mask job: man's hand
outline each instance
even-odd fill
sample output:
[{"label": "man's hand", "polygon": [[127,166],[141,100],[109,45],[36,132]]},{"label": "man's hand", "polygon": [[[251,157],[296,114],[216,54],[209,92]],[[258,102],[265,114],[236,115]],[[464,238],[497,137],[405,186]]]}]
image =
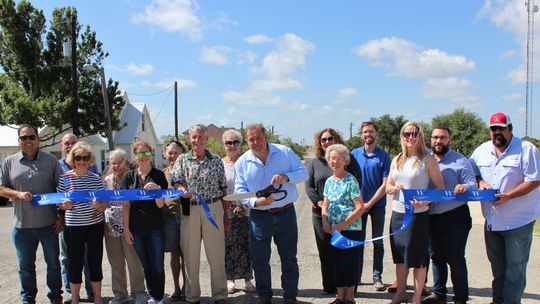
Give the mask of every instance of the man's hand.
[{"label": "man's hand", "polygon": [[65,225],[64,216],[59,216],[61,217],[58,217],[53,227],[54,227],[54,232],[57,234],[61,233],[64,229]]},{"label": "man's hand", "polygon": [[225,212],[223,216],[223,220],[224,232],[230,232],[231,230],[231,225],[228,218],[227,212]]},{"label": "man's hand", "polygon": [[274,174],[272,178],[270,184],[282,184],[290,181],[287,175],[283,174]]},{"label": "man's hand", "polygon": [[57,204],[60,209],[64,210],[68,210],[73,208],[73,202],[69,201],[64,201],[64,202]]},{"label": "man's hand", "polygon": [[181,196],[184,198],[188,198],[193,196],[195,194],[191,192],[190,192],[183,186],[178,186],[177,185],[176,190],[180,190],[180,191],[184,192],[184,195]]},{"label": "man's hand", "polygon": [[507,193],[499,193],[494,195],[499,198],[499,200],[492,203],[493,206],[498,206],[506,203],[510,199],[511,199],[509,194]]},{"label": "man's hand", "polygon": [[18,192],[16,198],[23,201],[31,201],[33,200],[33,196],[31,192]]},{"label": "man's hand", "polygon": [[414,208],[418,208],[426,206],[428,206],[430,202],[428,201],[418,201],[415,199],[413,199],[412,204]]},{"label": "man's hand", "polygon": [[271,194],[270,196],[266,197],[262,197],[257,199],[256,201],[256,205],[257,207],[269,205],[273,203],[275,201]]},{"label": "man's hand", "polygon": [[458,184],[455,186],[454,193],[456,194],[460,194],[465,192],[469,189],[468,188],[466,185],[462,184]]},{"label": "man's hand", "polygon": [[481,180],[478,184],[479,185],[478,190],[487,190],[492,189],[492,186],[485,182],[486,181]]}]

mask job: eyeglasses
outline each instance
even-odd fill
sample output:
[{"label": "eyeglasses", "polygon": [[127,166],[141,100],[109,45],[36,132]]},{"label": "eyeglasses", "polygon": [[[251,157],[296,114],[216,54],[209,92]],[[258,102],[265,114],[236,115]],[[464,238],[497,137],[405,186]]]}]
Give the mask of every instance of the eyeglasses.
[{"label": "eyeglasses", "polygon": [[35,135],[29,135],[27,136],[19,136],[19,138],[21,141],[32,140],[30,141],[36,140],[37,136]]},{"label": "eyeglasses", "polygon": [[415,138],[419,136],[420,132],[419,131],[416,131],[412,132],[404,132],[403,131],[402,136],[408,139],[409,138]]},{"label": "eyeglasses", "polygon": [[444,141],[448,140],[450,138],[446,136],[432,136],[431,139],[435,141],[439,140]]},{"label": "eyeglasses", "polygon": [[506,130],[507,128],[508,127],[498,126],[491,126],[490,129],[493,133],[494,132],[500,131],[501,132]]},{"label": "eyeglasses", "polygon": [[236,140],[232,141],[225,141],[225,145],[230,146],[236,145],[240,144],[240,141],[239,140]]},{"label": "eyeglasses", "polygon": [[87,162],[91,160],[91,156],[89,155],[80,156],[82,155],[75,155],[77,156],[73,156],[74,161],[83,161]]},{"label": "eyeglasses", "polygon": [[328,136],[330,137],[322,138],[319,140],[323,143],[327,142],[334,141],[335,137],[334,139],[334,136]]},{"label": "eyeglasses", "polygon": [[140,158],[144,156],[145,157],[149,157],[153,156],[153,155],[152,151],[148,150],[147,151],[143,151],[137,152],[135,153],[136,157]]}]

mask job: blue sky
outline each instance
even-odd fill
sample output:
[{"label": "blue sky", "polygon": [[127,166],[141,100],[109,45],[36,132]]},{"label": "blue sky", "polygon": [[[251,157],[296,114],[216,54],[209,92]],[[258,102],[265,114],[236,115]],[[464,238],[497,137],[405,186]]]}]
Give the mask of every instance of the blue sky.
[{"label": "blue sky", "polygon": [[[527,30],[527,13],[523,0],[489,1],[458,0],[454,1],[289,1],[191,1],[187,0],[113,1],[64,1],[34,0],[33,4],[44,11],[48,19],[53,8],[59,6],[74,6],[78,9],[80,22],[91,26],[110,54],[105,62],[106,76],[120,82],[120,87],[126,90],[132,102],[145,102],[149,108],[158,135],[174,134],[172,85],[176,79],[180,83],[180,130],[197,123],[234,127],[255,122],[272,126],[279,135],[310,143],[315,132],[325,127],[336,127],[348,138],[351,121],[355,131],[362,121],[385,114],[404,115],[407,119],[428,122],[436,115],[449,113],[459,107],[476,112],[486,121],[493,112],[506,111],[513,119],[515,135],[523,136],[525,132],[525,45]],[[540,106],[533,95],[533,119],[540,115]],[[540,139],[540,128],[536,119],[533,123],[533,136]],[[534,49],[540,50],[540,45],[537,38]],[[535,84],[534,94],[540,94]]]}]

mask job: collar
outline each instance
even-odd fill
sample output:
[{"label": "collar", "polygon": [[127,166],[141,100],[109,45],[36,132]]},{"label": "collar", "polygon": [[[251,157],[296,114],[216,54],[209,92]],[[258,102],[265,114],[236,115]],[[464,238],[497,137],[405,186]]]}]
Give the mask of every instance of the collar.
[{"label": "collar", "polygon": [[[196,159],[193,155],[193,151],[191,150],[187,153],[186,158],[189,160],[196,160]],[[212,154],[206,149],[205,150],[205,159],[210,159],[212,158]]]},{"label": "collar", "polygon": [[376,153],[379,148],[376,144],[375,146],[375,150],[374,148],[373,153],[369,154],[368,154],[366,149],[364,144],[364,146],[361,147],[361,151],[365,157],[373,157]]},{"label": "collar", "polygon": [[441,162],[445,160],[448,156],[452,150],[450,147],[448,150],[443,156],[441,160],[438,160],[435,156],[435,154],[434,154],[432,149],[429,150],[430,155],[432,155],[435,159],[437,162]]},{"label": "collar", "polygon": [[[37,153],[35,155],[32,159],[29,160],[33,161],[39,159],[41,159],[40,155],[41,151],[41,150],[38,149]],[[22,151],[20,151],[16,154],[18,155],[18,159],[21,160],[24,158],[24,159],[28,159],[23,155]]]},{"label": "collar", "polygon": [[[501,156],[505,155],[509,150],[514,143],[518,141],[513,139],[515,139],[515,135],[514,137],[513,134],[508,145],[505,149],[500,155]],[[491,141],[492,149],[490,153],[496,157],[496,155],[497,157],[496,148],[493,144],[492,139]]]},{"label": "collar", "polygon": [[[275,153],[278,149],[274,144],[267,143],[268,151],[268,155],[266,159],[266,163],[268,163],[268,159],[270,158],[271,154]],[[261,162],[261,161],[251,150],[247,151],[249,152],[246,156],[246,160],[248,161],[257,162]]]}]

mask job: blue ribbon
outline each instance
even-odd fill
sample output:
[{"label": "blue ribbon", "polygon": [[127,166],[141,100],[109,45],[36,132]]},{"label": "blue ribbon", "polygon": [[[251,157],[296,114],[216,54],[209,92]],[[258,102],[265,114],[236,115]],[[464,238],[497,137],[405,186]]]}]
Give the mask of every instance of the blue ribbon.
[{"label": "blue ribbon", "polygon": [[[133,189],[129,190],[107,190],[85,191],[78,191],[54,193],[40,194],[33,195],[32,205],[37,206],[54,205],[68,201],[79,203],[85,203],[92,202],[94,199],[100,202],[143,200],[149,200],[154,199],[175,197],[184,195],[185,192],[178,190],[146,190]],[[219,230],[218,226],[213,217],[207,204],[200,194],[196,194],[201,204],[205,211],[207,219],[215,228]]]},{"label": "blue ribbon", "polygon": [[330,243],[334,246],[341,249],[346,249],[358,246],[384,238],[399,232],[409,225],[412,220],[414,213],[414,208],[411,203],[415,199],[419,201],[429,201],[435,203],[472,201],[491,202],[499,200],[495,195],[500,191],[495,189],[483,190],[469,190],[460,194],[454,194],[454,191],[450,190],[437,190],[415,189],[405,189],[402,190],[404,198],[405,212],[403,222],[400,228],[391,234],[381,236],[363,241],[352,240],[345,237],[338,231],[334,231]]}]

